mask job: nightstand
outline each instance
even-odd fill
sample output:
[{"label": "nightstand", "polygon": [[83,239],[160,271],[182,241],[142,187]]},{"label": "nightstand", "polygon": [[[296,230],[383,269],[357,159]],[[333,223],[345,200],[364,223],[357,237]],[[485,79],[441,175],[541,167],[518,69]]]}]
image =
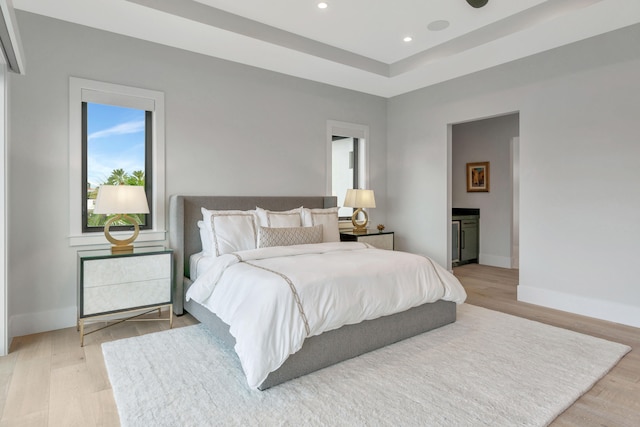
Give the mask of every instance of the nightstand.
[{"label": "nightstand", "polygon": [[367,243],[379,249],[394,250],[394,232],[390,232],[384,231],[380,232],[367,229],[367,232],[363,233],[356,233],[350,230],[340,232],[340,241],[355,241]]},{"label": "nightstand", "polygon": [[[169,312],[168,318],[154,318],[149,320],[168,320],[171,328],[173,320],[172,297],[172,250],[161,247],[143,247],[134,249],[133,253],[112,254],[110,249],[82,251],[78,251],[78,329],[80,333],[80,344],[83,345],[85,335],[115,324],[134,319],[156,310],[161,314],[161,309],[167,307]],[[98,320],[115,322],[85,334],[85,322]],[[124,313],[130,314],[125,318],[113,318]]]}]

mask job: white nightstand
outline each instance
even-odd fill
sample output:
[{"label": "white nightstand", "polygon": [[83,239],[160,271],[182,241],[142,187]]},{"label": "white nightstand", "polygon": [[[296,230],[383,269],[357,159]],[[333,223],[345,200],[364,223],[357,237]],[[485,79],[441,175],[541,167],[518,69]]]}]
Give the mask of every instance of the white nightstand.
[{"label": "white nightstand", "polygon": [[[83,345],[84,336],[88,334],[84,330],[85,322],[106,319],[113,320],[115,314],[142,312],[123,319],[116,319],[114,323],[105,327],[141,316],[157,309],[159,314],[162,308],[167,307],[169,312],[168,318],[152,319],[156,320],[168,320],[171,328],[173,320],[172,297],[172,251],[163,247],[135,248],[133,253],[112,254],[110,250],[78,251],[78,329],[80,333],[80,344]],[[104,328],[100,328],[88,333],[94,332]]]},{"label": "white nightstand", "polygon": [[350,231],[340,231],[340,237],[341,241],[355,241],[367,243],[379,249],[394,250],[394,232],[381,232],[370,230],[364,233],[357,233]]}]

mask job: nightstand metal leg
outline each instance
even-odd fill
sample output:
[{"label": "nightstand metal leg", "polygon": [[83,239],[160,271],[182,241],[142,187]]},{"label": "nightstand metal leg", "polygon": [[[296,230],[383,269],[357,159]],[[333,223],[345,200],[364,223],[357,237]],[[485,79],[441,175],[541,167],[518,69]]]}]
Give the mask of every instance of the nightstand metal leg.
[{"label": "nightstand metal leg", "polygon": [[[80,334],[80,346],[83,347],[84,341],[84,336],[127,321],[164,321],[168,320],[170,329],[173,327],[173,304],[168,304],[146,309],[134,309],[127,311],[130,313],[140,312],[142,310],[147,310],[141,313],[124,318],[116,319],[111,319],[105,318],[105,315],[99,315],[86,319],[92,322],[99,322],[104,321],[105,325],[98,328],[93,328],[85,334],[84,328],[85,324],[85,319],[78,319],[77,327]],[[140,317],[154,313],[157,309],[159,314],[159,319],[152,318],[151,316],[141,319]],[[169,308],[168,318],[162,318],[162,308]],[[124,314],[128,312],[120,312]]]}]

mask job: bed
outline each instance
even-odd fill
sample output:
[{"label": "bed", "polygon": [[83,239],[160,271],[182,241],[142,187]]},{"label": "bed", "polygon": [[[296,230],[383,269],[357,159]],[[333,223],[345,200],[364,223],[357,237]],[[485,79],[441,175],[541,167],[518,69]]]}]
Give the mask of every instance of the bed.
[{"label": "bed", "polygon": [[[445,325],[454,322],[456,318],[456,302],[441,300],[425,303],[400,312],[344,326],[315,335],[306,337],[300,349],[287,357],[285,361],[258,384],[257,389],[264,390],[281,383],[390,344]],[[230,327],[201,303],[184,299],[188,289],[193,283],[191,279],[191,256],[202,251],[201,234],[197,223],[204,217],[200,209],[247,211],[259,207],[273,211],[285,211],[301,207],[318,210],[336,207],[336,197],[259,197],[237,196],[203,196],[173,195],[170,201],[170,245],[174,252],[174,311],[178,315],[188,312],[205,325],[226,345],[232,348],[236,345],[236,340],[230,331]]]}]

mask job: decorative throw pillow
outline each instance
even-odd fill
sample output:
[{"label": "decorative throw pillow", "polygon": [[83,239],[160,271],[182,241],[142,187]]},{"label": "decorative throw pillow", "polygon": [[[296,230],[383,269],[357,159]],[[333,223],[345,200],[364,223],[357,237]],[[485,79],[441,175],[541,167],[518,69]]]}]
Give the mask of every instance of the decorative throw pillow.
[{"label": "decorative throw pillow", "polygon": [[206,226],[204,221],[201,220],[196,223],[199,229],[202,251],[204,255],[209,256],[213,255],[212,234]]},{"label": "decorative throw pillow", "polygon": [[302,219],[301,217],[302,207],[286,211],[274,211],[266,210],[256,206],[256,215],[258,219],[258,225],[261,227],[270,227],[274,228],[281,227],[298,227],[302,226]]},{"label": "decorative throw pillow", "polygon": [[203,221],[211,233],[212,249],[213,254],[217,256],[243,250],[255,249],[257,240],[254,211],[220,210],[208,210],[202,207]]},{"label": "decorative throw pillow", "polygon": [[319,225],[311,227],[279,227],[275,228],[267,227],[260,227],[260,232],[259,237],[258,248],[277,246],[285,246],[316,243],[321,243],[323,238],[323,225]]},{"label": "decorative throw pillow", "polygon": [[313,209],[303,208],[302,212],[303,226],[307,227],[321,224],[323,227],[323,242],[336,242],[340,241],[340,237],[338,221],[338,207],[332,207],[334,208],[318,209]]}]

